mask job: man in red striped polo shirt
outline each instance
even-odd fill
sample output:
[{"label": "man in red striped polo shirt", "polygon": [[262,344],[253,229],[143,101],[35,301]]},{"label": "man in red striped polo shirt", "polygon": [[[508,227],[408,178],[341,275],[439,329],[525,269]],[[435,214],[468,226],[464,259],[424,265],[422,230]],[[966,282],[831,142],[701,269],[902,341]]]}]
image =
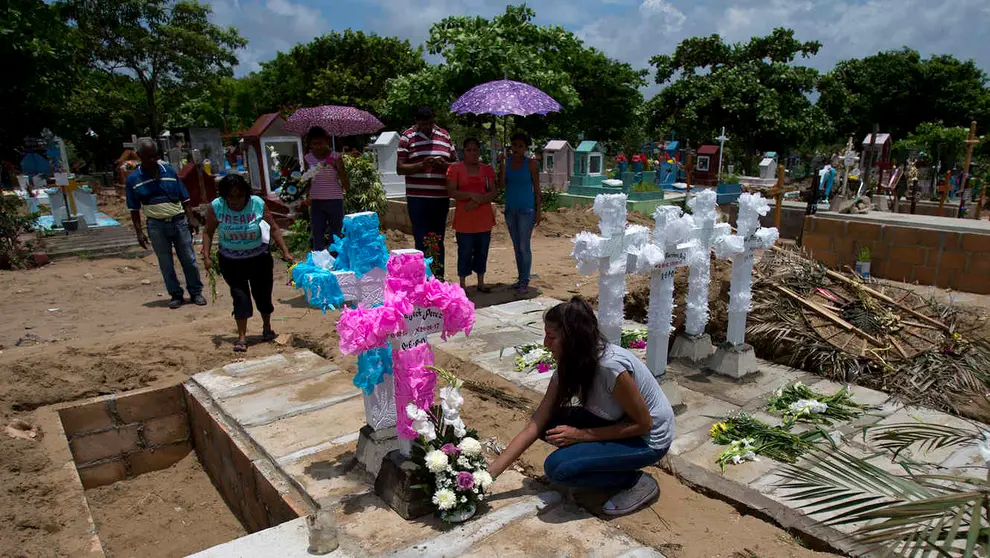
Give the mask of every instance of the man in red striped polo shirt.
[{"label": "man in red striped polo shirt", "polygon": [[446,173],[448,165],[456,160],[456,151],[448,132],[435,124],[435,117],[432,107],[422,106],[415,111],[415,125],[401,134],[397,152],[397,174],[405,176],[407,208],[412,226],[416,249],[424,251],[424,239],[430,232],[440,236],[439,253],[434,256],[442,270],[444,262],[444,236],[449,208],[449,200],[446,188]]}]

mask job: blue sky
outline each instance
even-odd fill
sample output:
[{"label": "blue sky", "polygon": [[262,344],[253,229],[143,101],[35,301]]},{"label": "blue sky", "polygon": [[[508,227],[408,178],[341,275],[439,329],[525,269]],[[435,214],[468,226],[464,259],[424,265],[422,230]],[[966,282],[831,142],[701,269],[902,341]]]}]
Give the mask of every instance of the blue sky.
[{"label": "blue sky", "polygon": [[[743,41],[779,26],[794,28],[800,40],[821,40],[824,47],[809,64],[826,71],[841,59],[867,56],[878,51],[909,46],[924,54],[947,53],[962,59],[973,59],[990,72],[990,0],[537,0],[528,3],[537,11],[537,23],[561,25],[610,56],[645,68],[650,57],[659,53],[670,53],[682,38],[718,33],[730,41]],[[493,15],[504,10],[506,2],[491,0],[269,0],[205,0],[213,6],[215,23],[236,26],[251,43],[239,56],[238,76],[260,68],[259,63],[290,47],[330,31],[350,28],[409,39],[414,45],[424,42],[431,24],[449,15]]]}]

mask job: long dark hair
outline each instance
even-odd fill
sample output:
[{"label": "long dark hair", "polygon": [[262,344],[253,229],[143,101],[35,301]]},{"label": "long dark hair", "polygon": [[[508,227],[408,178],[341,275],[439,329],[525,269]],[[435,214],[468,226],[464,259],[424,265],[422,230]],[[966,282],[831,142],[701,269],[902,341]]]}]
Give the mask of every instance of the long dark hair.
[{"label": "long dark hair", "polygon": [[568,302],[559,304],[547,311],[544,317],[545,325],[555,330],[560,340],[562,352],[561,359],[557,362],[558,396],[555,407],[567,406],[576,396],[582,405],[586,404],[602,357],[608,342],[599,329],[598,320],[591,306],[581,296],[575,296]]}]

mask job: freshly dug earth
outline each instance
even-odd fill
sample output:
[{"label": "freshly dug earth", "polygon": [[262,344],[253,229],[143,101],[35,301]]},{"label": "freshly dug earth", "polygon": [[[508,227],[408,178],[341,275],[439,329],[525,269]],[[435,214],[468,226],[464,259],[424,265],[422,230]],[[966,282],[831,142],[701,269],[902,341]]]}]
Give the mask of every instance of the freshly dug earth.
[{"label": "freshly dug earth", "polygon": [[[234,326],[227,287],[219,280],[217,301],[206,307],[187,306],[170,311],[154,256],[147,253],[134,258],[62,260],[40,269],[0,273],[0,303],[6,319],[0,322],[0,411],[5,425],[16,418],[36,425],[43,406],[143,387],[170,385],[192,374],[244,358],[256,358],[277,352],[308,348],[353,370],[354,360],[340,356],[333,324],[336,316],[308,308],[300,293],[286,286],[282,264],[276,263],[275,326],[286,344],[262,344],[255,336],[246,356],[232,354]],[[656,506],[613,523],[645,543],[661,547],[668,556],[812,556],[783,531],[750,517],[741,516],[729,505],[692,492],[657,470],[663,493]],[[63,463],[53,462],[37,440],[14,439],[0,433],[0,556],[67,556],[79,545],[77,502],[60,480]],[[580,230],[597,230],[597,220],[588,207],[548,214],[533,238],[534,274],[530,296],[544,295],[564,299],[576,294],[591,297],[597,294],[596,278],[579,276],[570,255],[573,235]],[[515,388],[493,375],[462,365],[457,372],[481,385],[494,385],[499,391],[466,392],[465,418],[485,436],[507,442],[529,416]],[[501,224],[490,251],[488,280],[496,287],[493,293],[482,295],[469,285],[468,292],[479,307],[516,300],[516,295],[507,287],[516,279],[513,249]],[[110,517],[104,516],[104,523],[112,534],[107,545],[115,555],[165,556],[149,543],[186,536],[180,521],[167,523],[140,540],[115,531]],[[170,503],[177,485],[174,471],[129,480]],[[543,460],[551,448],[539,443],[520,462],[526,473],[541,477]],[[196,519],[203,532],[228,532],[227,516],[219,513]],[[645,308],[646,278],[629,278],[630,296]],[[390,230],[388,236],[389,248],[412,247],[411,237]],[[447,240],[448,270],[456,269],[456,245],[451,231]],[[249,334],[260,335],[258,318],[249,321]],[[721,285],[712,288],[714,301],[728,288]],[[724,278],[724,270],[716,266],[713,277]],[[631,215],[631,220],[649,224],[643,216]],[[683,277],[678,277],[678,291],[684,291]]]},{"label": "freshly dug earth", "polygon": [[195,455],[191,454],[168,469],[150,473],[125,481],[87,491],[86,496],[107,558],[139,556],[183,557],[248,534],[216,490]]}]

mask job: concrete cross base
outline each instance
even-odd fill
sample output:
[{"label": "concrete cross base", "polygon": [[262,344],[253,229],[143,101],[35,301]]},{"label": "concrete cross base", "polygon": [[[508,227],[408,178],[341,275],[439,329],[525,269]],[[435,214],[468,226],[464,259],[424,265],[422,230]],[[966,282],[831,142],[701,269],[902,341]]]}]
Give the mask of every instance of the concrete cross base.
[{"label": "concrete cross base", "polygon": [[399,445],[395,427],[378,430],[374,430],[367,424],[360,429],[356,454],[357,460],[373,477],[377,477],[382,467],[383,460],[389,452],[398,449]]},{"label": "concrete cross base", "polygon": [[675,378],[667,374],[657,378],[660,387],[676,414],[683,412],[686,408],[683,399],[680,387]]},{"label": "concrete cross base", "polygon": [[432,513],[435,509],[422,488],[411,488],[419,483],[414,477],[419,467],[410,460],[402,456],[398,449],[388,453],[382,462],[380,471],[375,481],[375,492],[383,500],[399,515],[406,520],[412,520]]},{"label": "concrete cross base", "polygon": [[718,348],[706,367],[718,374],[738,379],[760,371],[753,347],[747,344],[737,345],[732,345],[728,343],[723,343]]},{"label": "concrete cross base", "polygon": [[686,359],[694,363],[702,362],[709,358],[714,351],[714,347],[708,334],[702,334],[697,336],[680,333],[675,339],[671,352],[671,359]]}]

